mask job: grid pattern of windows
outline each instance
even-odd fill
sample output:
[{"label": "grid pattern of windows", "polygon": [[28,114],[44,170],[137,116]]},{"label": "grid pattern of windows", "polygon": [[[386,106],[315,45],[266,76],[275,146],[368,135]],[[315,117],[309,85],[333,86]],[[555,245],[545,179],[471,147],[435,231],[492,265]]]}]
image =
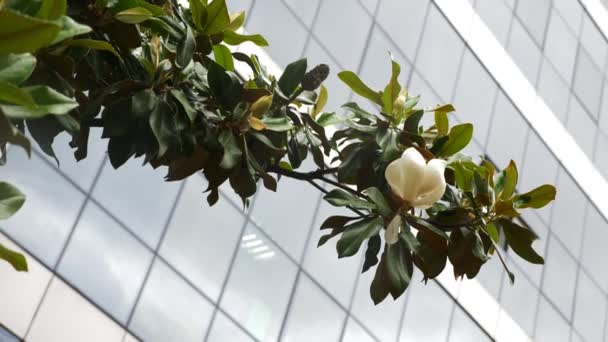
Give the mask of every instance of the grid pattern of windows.
[{"label": "grid pattern of windows", "polygon": [[[440,284],[414,282],[406,295],[396,301],[388,300],[374,308],[368,293],[373,270],[360,275],[361,255],[338,261],[332,242],[317,250],[319,220],[338,210],[320,201],[320,193],[303,183],[281,179],[277,195],[261,189],[246,211],[230,189],[223,189],[218,205],[208,209],[203,192],[206,188],[205,178],[196,176],[179,183],[162,183],[162,173],[133,161],[114,171],[104,156],[105,142],[93,136],[89,156],[84,165],[74,165],[64,135],[55,144],[62,167],[36,151],[30,160],[14,152],[3,174],[29,195],[23,211],[2,225],[2,231],[133,335],[147,341],[431,341],[492,341],[491,335],[500,337],[506,315],[514,319],[524,332],[537,341],[608,341],[604,335],[608,292],[608,272],[604,264],[608,254],[601,237],[608,237],[608,224],[560,164],[431,0],[364,0],[321,1],[271,0],[259,1],[229,0],[229,8],[249,10],[247,30],[264,34],[271,44],[269,53],[281,67],[302,56],[309,56],[309,64],[328,63],[334,73],[327,82],[333,109],[352,94],[334,75],[345,68],[358,72],[374,88],[383,87],[389,76],[388,50],[402,65],[402,79],[407,81],[411,93],[422,95],[424,107],[452,101],[457,109],[452,121],[472,121],[477,129],[469,153],[486,156],[502,167],[512,158],[521,166],[522,190],[541,183],[556,183],[560,192],[555,203],[547,209],[522,217],[542,238],[535,246],[548,260],[544,267],[532,266],[509,254],[507,261],[518,279],[512,287],[497,260],[492,260],[479,274],[479,281],[501,306],[500,312],[490,314],[497,322],[479,322]],[[479,0],[470,2],[526,76],[590,157],[595,155],[598,168],[608,173],[608,158],[599,152],[608,142],[608,84],[604,89],[608,44],[577,0]],[[14,337],[0,329],[0,342]],[[48,314],[48,305],[39,307],[36,315]],[[54,280],[45,293],[55,291]]]}]

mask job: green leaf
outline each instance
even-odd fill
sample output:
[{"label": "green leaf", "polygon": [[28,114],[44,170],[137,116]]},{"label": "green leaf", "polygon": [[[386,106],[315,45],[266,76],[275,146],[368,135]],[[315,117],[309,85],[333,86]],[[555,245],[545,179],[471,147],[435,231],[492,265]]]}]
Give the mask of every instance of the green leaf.
[{"label": "green leaf", "polygon": [[234,46],[239,45],[245,42],[249,41],[259,46],[265,47],[269,45],[266,39],[260,34],[244,35],[231,31],[225,31],[223,36],[223,40],[226,44]]},{"label": "green leaf", "polygon": [[317,123],[322,126],[325,127],[337,124],[343,123],[344,119],[336,114],[335,112],[325,112],[317,117],[316,120]]},{"label": "green leaf", "polygon": [[225,0],[213,0],[207,7],[207,21],[203,32],[208,35],[212,35],[220,32],[224,30],[230,23],[230,19],[228,11]]},{"label": "green leaf", "polygon": [[401,91],[401,85],[399,84],[398,77],[401,71],[400,65],[394,60],[392,55],[389,51],[389,55],[391,60],[392,70],[391,77],[388,84],[386,86],[382,95],[383,105],[383,111],[390,115],[393,110],[393,104],[399,95]]},{"label": "green leaf", "polygon": [[457,125],[450,130],[448,137],[450,138],[443,146],[439,153],[440,156],[448,157],[453,155],[465,148],[471,140],[473,135],[473,125],[469,123]]},{"label": "green leaf", "polygon": [[382,246],[382,240],[379,235],[375,235],[368,239],[367,248],[365,255],[364,262],[362,269],[362,273],[366,272],[370,268],[378,263],[379,260],[377,256]]},{"label": "green leaf", "polygon": [[307,61],[305,58],[288,64],[278,81],[278,86],[282,93],[286,96],[290,96],[301,82],[306,72],[307,66]]},{"label": "green leaf", "polygon": [[64,15],[67,7],[66,0],[43,0],[39,10],[35,17],[42,19],[55,20]]},{"label": "green leaf", "polygon": [[495,189],[496,193],[500,194],[500,198],[504,200],[511,198],[516,188],[518,181],[518,171],[515,163],[511,160],[508,166],[500,173],[496,175],[495,184]]},{"label": "green leaf", "polygon": [[360,199],[349,193],[343,190],[339,189],[334,189],[325,195],[324,198],[326,201],[335,206],[342,207],[346,206],[351,207],[357,209],[363,209],[370,210],[377,209],[376,205],[372,203],[365,200]]},{"label": "green leaf", "polygon": [[[156,138],[158,145],[157,157],[162,157],[169,149],[172,139],[171,125],[172,123],[172,114],[167,103],[163,101],[156,101],[154,97],[154,92],[148,90],[139,92],[141,100],[132,102],[132,109],[141,108],[136,111],[140,113],[138,115],[144,116],[149,112],[149,125]],[[141,104],[136,104],[136,102],[140,102]]]},{"label": "green leaf", "polygon": [[327,102],[328,98],[328,94],[327,89],[322,85],[321,84],[318,97],[314,106],[311,113],[311,118],[315,119],[325,106]]},{"label": "green leaf", "polygon": [[22,254],[9,249],[4,246],[0,243],[0,258],[8,262],[17,271],[28,271],[28,267],[27,262],[25,258]]},{"label": "green leaf", "polygon": [[411,253],[404,241],[400,239],[397,244],[387,245],[385,251],[384,270],[389,286],[389,291],[394,300],[396,299],[405,292],[410,283],[413,272],[413,262]]},{"label": "green leaf", "polygon": [[432,279],[438,276],[444,269],[447,263],[447,240],[433,233],[426,230],[419,230],[417,236],[420,246],[417,252],[414,256],[414,262],[422,272],[424,276],[424,280]]},{"label": "green leaf", "polygon": [[361,96],[383,107],[383,100],[381,95],[370,88],[354,73],[351,71],[343,71],[338,73],[338,77],[348,86],[350,87],[352,91]]},{"label": "green leaf", "polygon": [[504,231],[507,242],[514,252],[527,261],[536,264],[544,264],[544,259],[534,251],[531,245],[538,237],[535,233],[530,230],[520,226],[506,219],[500,219],[498,222]]},{"label": "green leaf", "polygon": [[12,84],[4,82],[0,82],[0,103],[5,102],[16,105],[23,106],[27,106],[32,107],[36,105],[32,97],[29,93],[18,87]]},{"label": "green leaf", "polygon": [[371,121],[375,121],[376,119],[375,115],[371,113],[368,112],[360,107],[357,103],[353,102],[348,102],[350,103],[343,104],[342,107],[343,108],[354,114],[356,118],[365,119]]},{"label": "green leaf", "polygon": [[233,57],[229,48],[224,45],[214,45],[213,48],[214,57],[215,61],[225,69],[230,71],[234,71],[234,62]]},{"label": "green leaf", "polygon": [[278,132],[283,132],[288,131],[294,128],[293,124],[288,118],[284,117],[272,117],[264,116],[262,120],[267,130]]},{"label": "green leaf", "polygon": [[60,23],[38,19],[20,14],[7,9],[0,10],[0,54],[5,53],[18,53],[33,52],[50,44],[61,29]]},{"label": "green leaf", "polygon": [[220,167],[224,169],[231,169],[235,167],[241,160],[242,152],[234,135],[230,130],[224,130],[220,132],[218,139],[224,150],[221,162],[220,163]]},{"label": "green leaf", "polygon": [[435,121],[435,125],[437,129],[439,135],[444,135],[448,133],[449,127],[449,121],[446,112],[439,111],[435,111],[434,116]]},{"label": "green leaf", "polygon": [[404,131],[408,132],[415,135],[418,135],[418,129],[420,121],[425,111],[421,110],[417,110],[409,115],[405,121],[404,124]]},{"label": "green leaf", "polygon": [[455,278],[463,277],[465,274],[470,279],[474,278],[478,273],[482,265],[486,262],[488,258],[485,253],[482,240],[476,232],[468,230],[467,228],[458,228],[452,231],[448,245],[448,256],[453,266]]},{"label": "green leaf", "polygon": [[363,193],[368,196],[375,205],[377,209],[379,214],[388,219],[393,213],[389,205],[381,191],[375,187],[371,187],[363,191]]},{"label": "green leaf", "polygon": [[382,228],[383,223],[383,219],[379,217],[371,217],[360,220],[344,227],[345,229],[337,243],[336,246],[339,258],[347,257],[355,255],[364,241],[379,233]]},{"label": "green leaf", "polygon": [[529,208],[529,207],[537,209],[542,208],[555,199],[556,193],[555,187],[551,185],[546,184],[541,186],[540,186],[529,192],[515,196],[513,199],[514,206],[517,208]]},{"label": "green leaf", "polygon": [[66,0],[43,0],[39,10],[36,16],[37,17],[42,19],[53,20],[57,19],[66,14],[66,6],[67,8]]},{"label": "green leaf", "polygon": [[196,45],[192,30],[187,24],[186,32],[184,36],[177,46],[177,53],[175,61],[177,66],[183,69],[191,62],[194,52],[196,49]]},{"label": "green leaf", "polygon": [[36,104],[36,107],[27,107],[16,105],[0,105],[0,107],[6,116],[13,119],[29,119],[38,118],[48,114],[62,115],[67,113],[74,108],[78,107],[78,103],[74,100],[46,86],[34,86],[21,88],[21,89],[27,92],[33,99]]},{"label": "green leaf", "polygon": [[154,16],[150,11],[142,7],[134,7],[120,12],[115,15],[115,19],[128,24],[139,24],[149,19]]},{"label": "green leaf", "polygon": [[196,109],[193,108],[186,97],[183,91],[174,88],[170,91],[173,97],[180,103],[186,114],[192,123],[196,118],[196,114],[197,115]]},{"label": "green leaf", "polygon": [[204,5],[202,0],[189,0],[189,8],[191,12],[193,21],[199,30],[203,30],[203,28],[207,20],[208,15],[206,5],[206,0]]},{"label": "green leaf", "polygon": [[61,30],[55,37],[51,43],[53,45],[73,37],[91,32],[91,27],[78,23],[68,16],[62,16],[60,19],[62,26]]},{"label": "green leaf", "polygon": [[408,223],[413,226],[419,230],[425,230],[432,233],[436,234],[438,236],[447,240],[448,239],[448,235],[443,231],[436,227],[432,224],[426,221],[422,218],[411,216],[412,217],[408,217],[407,223]]},{"label": "green leaf", "polygon": [[27,52],[26,54],[0,54],[0,82],[4,82],[11,83],[15,85],[19,85],[29,78],[36,66],[36,58]]},{"label": "green leaf", "polygon": [[9,183],[0,181],[0,220],[6,219],[10,217],[18,211],[23,205],[25,201],[25,195],[20,191],[16,187]]},{"label": "green leaf", "polygon": [[232,32],[237,30],[241,27],[242,27],[244,23],[246,18],[246,14],[244,10],[239,12],[230,14],[230,23],[225,29],[225,33],[228,32]]},{"label": "green leaf", "polygon": [[112,45],[105,41],[100,40],[86,39],[79,39],[75,40],[68,41],[69,46],[81,47],[86,48],[111,52],[113,54],[122,61],[122,58]]},{"label": "green leaf", "polygon": [[210,89],[220,103],[220,105],[227,109],[232,109],[238,102],[242,93],[243,88],[241,83],[233,73],[228,73],[225,69],[215,62],[210,62],[208,68],[207,78]]},{"label": "green leaf", "polygon": [[447,114],[455,111],[455,109],[452,104],[444,104],[446,105],[442,105],[430,110],[430,111],[435,112],[442,112]]}]

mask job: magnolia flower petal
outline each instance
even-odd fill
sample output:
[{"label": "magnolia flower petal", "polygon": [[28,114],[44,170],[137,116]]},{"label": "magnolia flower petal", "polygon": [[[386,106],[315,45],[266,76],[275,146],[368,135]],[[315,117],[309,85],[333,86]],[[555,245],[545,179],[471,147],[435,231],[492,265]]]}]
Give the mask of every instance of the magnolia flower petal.
[{"label": "magnolia flower petal", "polygon": [[402,221],[401,217],[397,214],[391,221],[387,227],[385,231],[385,240],[388,245],[391,245],[397,242],[399,238],[399,234],[401,229]]},{"label": "magnolia flower petal", "polygon": [[419,190],[425,173],[426,163],[423,156],[414,148],[412,147],[405,150],[400,159],[402,172],[402,177],[400,186],[402,195],[401,198],[409,202],[410,204],[416,201]]},{"label": "magnolia flower petal", "polygon": [[403,199],[402,187],[403,179],[403,172],[402,159],[398,158],[392,162],[388,165],[385,171],[385,177],[394,194],[399,197]]},{"label": "magnolia flower petal", "polygon": [[418,196],[413,206],[418,208],[425,209],[429,207],[434,203],[441,199],[445,191],[446,185],[444,174],[446,163],[445,161],[437,159],[432,159],[426,166],[422,183],[419,189]]}]

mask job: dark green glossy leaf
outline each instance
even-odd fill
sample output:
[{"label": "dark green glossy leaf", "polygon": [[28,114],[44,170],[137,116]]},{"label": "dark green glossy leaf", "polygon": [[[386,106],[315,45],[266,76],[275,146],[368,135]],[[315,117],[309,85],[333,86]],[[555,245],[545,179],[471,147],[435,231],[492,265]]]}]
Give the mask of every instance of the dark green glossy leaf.
[{"label": "dark green glossy leaf", "polygon": [[305,58],[291,63],[287,65],[283,73],[278,81],[278,85],[281,92],[287,96],[291,95],[302,81],[306,72],[307,66],[307,61]]},{"label": "dark green glossy leaf", "polygon": [[421,119],[424,114],[424,110],[417,110],[409,115],[405,121],[404,126],[404,131],[408,132],[415,135],[418,135],[418,130],[419,124]]},{"label": "dark green glossy leaf", "polygon": [[150,11],[145,8],[141,7],[134,7],[120,12],[115,15],[115,18],[120,21],[129,24],[139,24],[149,19],[154,16]]},{"label": "dark green glossy leaf", "polygon": [[203,31],[204,32],[209,35],[213,35],[222,31],[230,24],[230,19],[228,11],[225,0],[213,0],[207,7],[207,18],[205,27]]},{"label": "dark green glossy leaf", "polygon": [[187,26],[183,37],[177,47],[177,53],[175,61],[177,66],[183,69],[191,62],[194,52],[196,49],[196,43],[193,34],[192,29],[188,26]]},{"label": "dark green glossy leaf", "polygon": [[362,193],[368,196],[375,205],[377,209],[379,214],[388,219],[393,213],[389,205],[381,191],[375,187],[371,187],[367,189]]},{"label": "dark green glossy leaf", "polygon": [[377,256],[382,246],[382,241],[379,235],[374,235],[368,239],[367,248],[362,269],[362,273],[366,272],[370,268],[378,263],[379,260]]},{"label": "dark green glossy leaf", "polygon": [[527,261],[536,264],[544,264],[544,259],[534,251],[531,245],[538,237],[535,233],[530,230],[520,226],[506,219],[500,219],[498,222],[502,228],[506,238],[507,242],[514,252]]},{"label": "dark green glossy leaf", "polygon": [[511,198],[516,188],[518,181],[518,171],[515,163],[511,160],[508,166],[500,173],[496,175],[494,180],[495,186],[495,193],[500,194],[500,198],[504,200]]},{"label": "dark green glossy leaf", "polygon": [[186,97],[183,91],[178,89],[172,89],[171,91],[171,95],[179,102],[187,116],[190,120],[192,122],[196,119],[197,113],[195,109],[192,106]]},{"label": "dark green glossy leaf", "polygon": [[362,243],[366,240],[377,234],[382,229],[383,219],[379,217],[370,217],[350,224],[344,227],[344,231],[336,246],[339,258],[352,256],[357,253]]},{"label": "dark green glossy leaf", "polygon": [[271,117],[265,116],[262,120],[267,130],[278,132],[283,132],[288,131],[294,128],[293,124],[291,122],[288,118],[284,117]]},{"label": "dark green glossy leaf", "polygon": [[51,45],[56,44],[70,38],[91,32],[91,27],[78,23],[71,18],[67,16],[62,16],[60,19],[62,25],[61,29],[57,35],[51,43]]},{"label": "dark green glossy leaf", "polygon": [[0,103],[4,102],[9,104],[23,106],[28,107],[32,107],[36,106],[34,100],[30,94],[26,91],[12,84],[0,81]]},{"label": "dark green glossy leaf", "polygon": [[382,107],[383,103],[382,97],[379,92],[377,92],[368,87],[356,74],[351,71],[343,71],[338,73],[338,77],[348,86],[350,87],[352,91],[361,96],[375,103]]},{"label": "dark green glossy leaf", "polygon": [[240,147],[236,138],[232,132],[228,130],[224,130],[220,132],[218,139],[219,143],[223,146],[224,151],[222,159],[220,165],[223,169],[231,169],[235,167],[240,161],[242,156],[242,152]]},{"label": "dark green glossy leaf", "polygon": [[375,204],[362,199],[360,199],[349,193],[343,190],[339,189],[334,189],[325,195],[324,198],[326,201],[335,206],[342,207],[346,206],[358,209],[362,209],[373,210],[377,208]]}]

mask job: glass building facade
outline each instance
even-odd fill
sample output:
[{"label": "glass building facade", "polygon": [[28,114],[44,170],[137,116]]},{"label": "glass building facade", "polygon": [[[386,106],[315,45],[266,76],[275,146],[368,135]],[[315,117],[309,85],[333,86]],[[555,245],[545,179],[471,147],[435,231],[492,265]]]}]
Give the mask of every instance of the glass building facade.
[{"label": "glass building facade", "polygon": [[[68,137],[60,136],[54,145],[60,164],[36,151],[30,160],[19,151],[11,152],[8,164],[0,170],[2,178],[16,184],[29,197],[19,214],[1,224],[0,242],[27,252],[30,272],[18,274],[3,263],[0,267],[0,341],[298,341],[568,341],[607,342],[608,260],[606,206],[586,183],[590,175],[573,166],[571,157],[586,163],[600,190],[608,178],[608,33],[599,19],[608,19],[608,1],[590,0],[256,0],[227,1],[231,10],[248,10],[247,31],[265,34],[271,45],[266,51],[279,67],[306,55],[310,64],[327,63],[333,72],[326,84],[331,98],[326,108],[336,108],[354,97],[335,75],[340,70],[355,70],[373,89],[385,86],[390,72],[388,50],[402,66],[402,82],[407,82],[410,93],[421,95],[424,107],[450,102],[458,109],[452,120],[474,122],[476,130],[469,154],[484,155],[503,168],[511,158],[520,166],[522,191],[543,183],[557,184],[558,197],[552,206],[522,217],[542,238],[534,246],[547,258],[545,267],[530,265],[507,252],[507,262],[517,278],[511,286],[496,257],[484,266],[476,280],[454,281],[449,268],[435,282],[421,283],[419,273],[404,296],[374,306],[368,294],[373,271],[361,274],[362,254],[338,261],[333,241],[317,249],[320,221],[338,210],[322,202],[320,193],[306,184],[282,178],[277,194],[260,190],[246,211],[229,188],[225,188],[216,207],[207,207],[204,176],[193,176],[183,182],[163,183],[163,171],[141,166],[137,159],[114,171],[105,156],[106,145],[99,132],[92,139],[88,158],[77,165],[67,147]],[[545,120],[563,134],[554,137],[538,122],[540,113],[529,109],[518,89],[525,89],[544,110]],[[515,69],[505,80],[507,67]]]}]

